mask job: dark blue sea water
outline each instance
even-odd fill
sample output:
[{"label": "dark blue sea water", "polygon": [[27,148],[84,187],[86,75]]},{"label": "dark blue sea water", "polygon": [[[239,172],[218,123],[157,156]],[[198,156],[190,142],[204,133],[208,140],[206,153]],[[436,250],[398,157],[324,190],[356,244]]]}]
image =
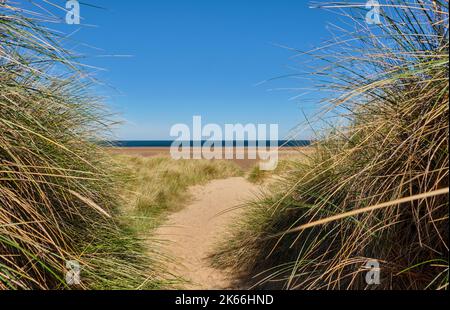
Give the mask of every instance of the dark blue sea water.
[{"label": "dark blue sea water", "polygon": [[[117,147],[169,147],[173,144],[173,140],[119,140],[115,141],[110,141],[101,144]],[[287,146],[292,147],[309,146],[312,142],[308,140],[278,140],[278,146]],[[237,141],[230,141],[230,145],[232,142],[234,147],[237,145]],[[243,141],[245,147],[249,145],[249,141]],[[226,146],[226,141],[222,141],[222,146]],[[190,140],[190,145],[193,146],[194,142]],[[201,141],[202,145],[207,141]],[[269,145],[269,141],[266,141],[266,145]]]}]

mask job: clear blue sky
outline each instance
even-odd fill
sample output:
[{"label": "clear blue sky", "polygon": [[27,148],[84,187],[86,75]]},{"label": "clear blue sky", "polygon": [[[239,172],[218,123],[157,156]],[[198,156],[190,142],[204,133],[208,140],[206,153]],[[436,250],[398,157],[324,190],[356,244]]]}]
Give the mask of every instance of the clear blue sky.
[{"label": "clear blue sky", "polygon": [[[204,123],[279,123],[281,139],[298,123],[304,120],[302,110],[309,115],[317,108],[316,103],[289,100],[301,91],[273,90],[279,88],[302,87],[301,80],[283,79],[258,85],[257,82],[296,72],[289,67],[296,65],[292,58],[294,53],[277,45],[283,45],[304,50],[313,48],[329,37],[327,22],[332,22],[336,16],[323,10],[308,8],[308,0],[129,0],[85,0],[80,1],[106,8],[100,9],[81,4],[82,26],[65,26],[67,31],[79,30],[71,38],[96,48],[76,47],[90,56],[85,62],[106,69],[96,76],[115,88],[107,90],[107,104],[127,122],[116,130],[117,138],[145,140],[158,139],[168,139],[170,127],[176,123],[191,123],[193,115],[202,115]],[[132,57],[98,57],[94,55],[132,55]],[[311,138],[310,132],[305,132],[297,138]]]}]

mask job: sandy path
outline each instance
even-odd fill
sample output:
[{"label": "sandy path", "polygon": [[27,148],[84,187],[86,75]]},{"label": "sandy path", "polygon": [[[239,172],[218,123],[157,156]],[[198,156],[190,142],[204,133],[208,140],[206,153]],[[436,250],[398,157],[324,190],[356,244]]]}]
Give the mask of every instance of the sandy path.
[{"label": "sandy path", "polygon": [[163,244],[163,250],[175,260],[167,266],[171,272],[190,282],[183,288],[190,289],[229,289],[232,282],[226,271],[212,268],[209,263],[207,257],[234,218],[243,212],[243,208],[223,213],[249,199],[257,192],[258,187],[250,183],[242,177],[236,177],[223,180],[215,180],[203,186],[195,186],[189,189],[194,201],[180,211],[170,215],[167,222],[156,231],[156,238],[167,241]]}]

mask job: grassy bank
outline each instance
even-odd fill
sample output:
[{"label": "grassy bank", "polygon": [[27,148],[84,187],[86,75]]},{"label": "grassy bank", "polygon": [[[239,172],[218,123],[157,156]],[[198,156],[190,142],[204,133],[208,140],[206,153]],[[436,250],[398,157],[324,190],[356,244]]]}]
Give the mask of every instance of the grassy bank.
[{"label": "grassy bank", "polygon": [[241,170],[233,162],[227,161],[185,160],[174,160],[169,157],[154,157],[148,158],[136,156],[114,155],[115,160],[119,166],[123,168],[127,178],[126,185],[123,192],[123,197],[127,202],[123,209],[131,224],[138,233],[149,236],[152,230],[160,225],[168,213],[179,210],[188,203],[190,198],[187,193],[188,186],[204,184],[211,180],[243,175]]},{"label": "grassy bank", "polygon": [[[153,287],[152,274],[148,272],[147,259],[142,254],[138,240],[123,224],[117,216],[117,207],[122,204],[119,195],[120,187],[111,158],[92,142],[104,138],[110,122],[99,98],[92,96],[90,74],[77,64],[76,56],[58,44],[65,41],[62,34],[53,32],[46,27],[43,20],[51,21],[52,17],[23,10],[8,1],[0,3],[0,277],[0,289],[51,289],[124,288]],[[69,260],[79,262],[81,269],[81,283],[69,287],[65,277],[70,268]]]},{"label": "grassy bank", "polygon": [[[316,62],[315,67],[320,69],[310,74],[321,77],[321,84],[316,87],[319,92],[334,95],[325,99],[326,109],[323,116],[338,115],[334,121],[327,120],[327,124],[344,124],[340,126],[331,126],[318,137],[315,150],[306,161],[298,162],[273,189],[267,196],[253,203],[247,217],[238,226],[231,239],[214,258],[217,266],[233,266],[240,273],[246,286],[262,288],[313,289],[448,289],[448,159],[448,90],[448,1],[388,1],[389,5],[381,9],[383,24],[369,26],[355,15],[364,17],[365,11],[349,11],[348,22],[359,29],[355,32],[336,33],[336,41],[326,42],[325,47],[300,55]],[[381,280],[376,286],[366,283],[367,263],[375,260],[380,264]]]}]

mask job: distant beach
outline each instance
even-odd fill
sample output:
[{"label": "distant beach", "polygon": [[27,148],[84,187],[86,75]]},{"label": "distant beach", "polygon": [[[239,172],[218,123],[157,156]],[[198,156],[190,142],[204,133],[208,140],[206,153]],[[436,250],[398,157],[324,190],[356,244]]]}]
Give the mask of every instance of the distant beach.
[{"label": "distant beach", "polygon": [[[111,146],[107,148],[109,153],[134,156],[149,157],[164,156],[170,157],[170,144],[161,147],[161,141],[128,141],[120,146]],[[229,159],[235,162],[241,169],[247,170],[253,167],[260,159],[248,159],[248,153],[249,147],[233,147],[233,159]],[[279,158],[284,158],[301,154],[302,153],[309,153],[312,149],[308,146],[288,146],[279,146],[278,151]],[[200,148],[192,147],[191,154],[202,152]],[[244,154],[244,159],[236,159],[238,153]],[[153,146],[131,146],[134,144],[146,145],[144,144],[153,144]],[[223,152],[224,154],[228,148],[223,148]],[[130,145],[128,146],[122,146],[124,145]]]}]

